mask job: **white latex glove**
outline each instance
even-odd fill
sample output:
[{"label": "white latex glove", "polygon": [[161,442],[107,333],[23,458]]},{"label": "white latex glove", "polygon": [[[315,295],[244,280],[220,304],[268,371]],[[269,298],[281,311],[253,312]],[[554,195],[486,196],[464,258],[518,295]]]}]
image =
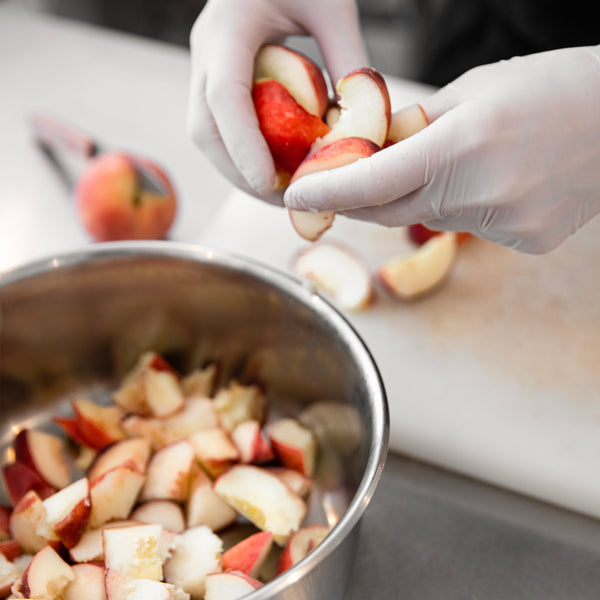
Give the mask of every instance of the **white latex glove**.
[{"label": "white latex glove", "polygon": [[188,121],[188,127],[192,138],[218,169],[236,185],[254,195],[276,203],[282,204],[282,193],[272,193],[276,183],[276,174],[272,158],[259,128],[252,101],[251,92],[254,58],[263,43],[281,43],[287,35],[313,35],[318,43],[330,75],[334,82],[355,68],[366,66],[368,62],[359,27],[357,6],[353,0],[209,0],[193,27],[191,34],[191,82]]},{"label": "white latex glove", "polygon": [[287,207],[303,210],[334,210],[355,218],[396,226],[424,222],[432,229],[464,231],[525,252],[540,253],[553,249],[600,211],[600,46],[551,51],[475,68],[420,103],[432,122],[428,127],[408,139],[348,166],[303,177],[287,189],[284,199]]}]

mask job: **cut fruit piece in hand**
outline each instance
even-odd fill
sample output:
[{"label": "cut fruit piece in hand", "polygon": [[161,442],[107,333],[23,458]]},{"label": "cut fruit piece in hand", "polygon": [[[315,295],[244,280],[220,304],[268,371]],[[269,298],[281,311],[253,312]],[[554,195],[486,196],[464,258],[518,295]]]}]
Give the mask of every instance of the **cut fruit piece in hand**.
[{"label": "cut fruit piece in hand", "polygon": [[[362,158],[366,158],[379,151],[380,147],[370,140],[360,137],[347,137],[330,143],[311,154],[303,161],[295,172],[291,180],[290,185],[302,177],[317,172],[341,167],[352,163]],[[293,226],[302,237],[310,241],[315,241],[320,238],[323,233],[332,226],[336,214],[332,211],[314,212],[307,212],[290,209],[289,213]]]},{"label": "cut fruit piece in hand", "polygon": [[428,126],[429,122],[425,112],[419,104],[414,104],[392,113],[390,125],[387,137],[387,142],[394,143],[403,140],[413,135]]},{"label": "cut fruit piece in hand", "polygon": [[324,115],[329,103],[327,83],[321,70],[311,59],[299,52],[281,45],[271,44],[266,44],[256,53],[253,77],[254,81],[272,79],[282,84],[294,98],[308,113],[320,117]]},{"label": "cut fruit piece in hand", "polygon": [[359,137],[368,139],[381,148],[387,139],[391,118],[391,105],[389,93],[384,79],[376,70],[369,68],[360,68],[351,72],[337,82],[336,89],[340,98],[339,103],[341,109],[339,117],[328,134],[316,141],[311,153],[337,140],[352,137]]},{"label": "cut fruit piece in hand", "polygon": [[84,477],[65,487],[43,501],[43,505],[45,512],[45,518],[39,522],[36,532],[50,540],[60,540],[68,549],[76,545],[88,524],[91,511],[91,502],[89,480]]},{"label": "cut fruit piece in hand", "polygon": [[203,600],[234,600],[243,597],[261,587],[263,583],[238,571],[231,572],[209,574],[206,579],[206,593]]},{"label": "cut fruit piece in hand", "polygon": [[67,486],[71,480],[70,470],[63,454],[63,441],[58,437],[43,431],[24,429],[19,432],[14,441],[14,446],[16,462],[24,464],[34,470],[49,485],[59,489]]},{"label": "cut fruit piece in hand", "polygon": [[311,477],[314,471],[317,452],[317,442],[313,433],[294,418],[284,418],[276,421],[269,426],[268,433],[272,446],[282,465],[295,470],[306,476]]},{"label": "cut fruit piece in hand", "polygon": [[15,596],[23,598],[38,598],[46,600],[56,600],[62,597],[63,592],[74,577],[71,567],[64,561],[51,546],[46,546],[35,554],[22,576],[20,582],[15,583],[16,591]]},{"label": "cut fruit piece in hand", "polygon": [[296,274],[301,278],[311,281],[341,307],[348,310],[355,311],[361,310],[370,304],[374,296],[374,289],[371,274],[362,259],[349,249],[340,244],[321,242],[307,247],[296,254],[293,261],[293,267]]},{"label": "cut fruit piece in hand", "polygon": [[161,547],[162,526],[155,524],[135,524],[137,525],[102,529],[104,563],[107,569],[113,569],[125,578],[136,579],[148,579],[160,582],[163,578]]},{"label": "cut fruit piece in hand", "polygon": [[454,264],[457,253],[457,243],[456,234],[449,232],[445,232],[440,235],[434,236],[421,246],[410,256],[390,259],[378,269],[377,276],[387,291],[399,299],[410,300],[422,296],[438,287],[448,276]]},{"label": "cut fruit piece in hand", "polygon": [[223,569],[227,571],[240,571],[254,578],[258,577],[261,569],[264,564],[272,546],[273,540],[272,532],[264,531],[249,536],[230,548],[223,554],[222,559]]},{"label": "cut fruit piece in hand", "polygon": [[205,579],[208,574],[222,571],[221,558],[223,549],[222,540],[207,527],[199,526],[188,529],[176,537],[175,544],[170,556],[165,562],[164,567],[165,581],[182,589],[194,599],[203,599],[205,591]]},{"label": "cut fruit piece in hand", "polygon": [[253,523],[259,529],[272,532],[276,543],[283,546],[291,534],[299,528],[306,513],[306,505],[304,501],[273,474],[262,468],[250,465],[234,465],[219,477],[214,484],[215,491],[225,499],[228,504]]},{"label": "cut fruit piece in hand", "polygon": [[301,106],[284,86],[276,80],[265,80],[255,81],[252,88],[252,98],[260,129],[268,146],[276,168],[281,173],[291,176],[309,152],[314,142],[329,132],[329,128],[320,117],[310,113]]},{"label": "cut fruit piece in hand", "polygon": [[276,572],[278,575],[295,565],[308,555],[329,533],[329,526],[318,524],[313,524],[303,527],[292,535],[282,552],[278,560]]}]

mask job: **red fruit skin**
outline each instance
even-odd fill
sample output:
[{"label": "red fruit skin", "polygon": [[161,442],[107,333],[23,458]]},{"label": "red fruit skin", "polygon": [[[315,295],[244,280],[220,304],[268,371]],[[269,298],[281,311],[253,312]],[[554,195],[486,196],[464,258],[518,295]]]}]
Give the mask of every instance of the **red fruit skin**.
[{"label": "red fruit skin", "polygon": [[54,487],[45,482],[38,473],[26,465],[19,462],[14,463],[8,464],[3,467],[3,476],[11,504],[15,506],[22,497],[30,490],[35,490],[43,500],[57,491]]},{"label": "red fruit skin", "polygon": [[[422,224],[415,224],[408,226],[408,234],[410,239],[419,247],[433,237],[444,232],[442,231],[435,231],[431,230]],[[462,244],[473,237],[469,232],[457,232],[456,235],[458,244]]]},{"label": "red fruit skin", "polygon": [[297,102],[282,84],[274,80],[266,80],[253,83],[252,96],[260,128],[272,154],[276,168],[280,171],[291,176],[307,155],[314,141],[329,132],[328,126],[318,117],[309,113],[301,106]]}]

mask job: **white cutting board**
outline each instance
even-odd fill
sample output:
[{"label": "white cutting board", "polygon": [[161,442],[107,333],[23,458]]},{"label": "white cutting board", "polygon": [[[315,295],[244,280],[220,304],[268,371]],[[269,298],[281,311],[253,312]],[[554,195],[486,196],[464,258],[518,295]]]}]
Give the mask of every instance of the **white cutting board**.
[{"label": "white cutting board", "polygon": [[[600,223],[599,216],[553,252],[542,256],[524,255],[475,238],[461,248],[457,264],[445,286],[432,295],[412,304],[392,300],[380,289],[375,305],[359,313],[346,313],[374,355],[386,387],[390,408],[392,449],[447,468],[600,518]],[[293,254],[308,244],[293,231],[285,210],[264,204],[240,192],[232,192],[198,242],[233,251],[288,272]],[[387,256],[410,249],[404,229],[389,229],[339,217],[323,239],[344,241],[363,256],[373,271]],[[409,104],[421,90],[417,88],[403,99]]]}]

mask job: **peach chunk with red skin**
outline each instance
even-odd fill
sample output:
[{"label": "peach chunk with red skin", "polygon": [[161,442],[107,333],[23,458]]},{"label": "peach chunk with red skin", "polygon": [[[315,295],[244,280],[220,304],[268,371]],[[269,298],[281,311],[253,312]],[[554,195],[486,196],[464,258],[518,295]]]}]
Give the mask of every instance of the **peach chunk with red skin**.
[{"label": "peach chunk with red skin", "polygon": [[252,90],[252,96],[260,128],[272,155],[276,169],[288,175],[292,175],[309,152],[312,145],[316,139],[328,133],[329,129],[322,119],[306,111],[282,84],[275,80],[255,81]]}]

